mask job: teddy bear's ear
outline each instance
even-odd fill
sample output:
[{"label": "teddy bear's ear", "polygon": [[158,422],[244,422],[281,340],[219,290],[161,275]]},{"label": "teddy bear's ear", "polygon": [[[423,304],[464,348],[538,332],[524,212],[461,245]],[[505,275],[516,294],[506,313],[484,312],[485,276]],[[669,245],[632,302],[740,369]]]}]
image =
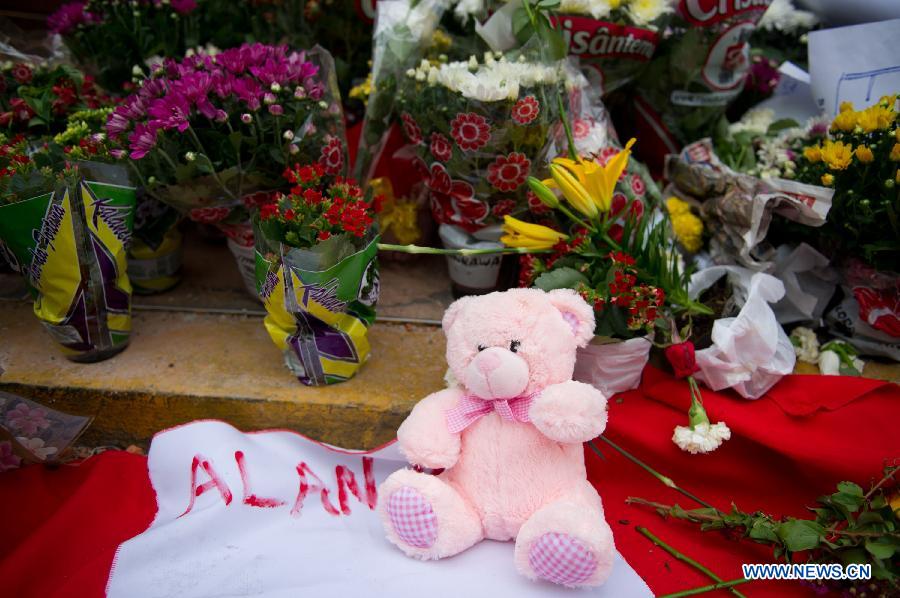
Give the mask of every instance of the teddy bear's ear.
[{"label": "teddy bear's ear", "polygon": [[594,336],[595,322],[593,309],[573,289],[556,289],[546,293],[553,305],[560,311],[564,320],[570,325],[578,347],[585,347]]},{"label": "teddy bear's ear", "polygon": [[445,334],[446,335],[459,315],[460,315],[462,310],[473,298],[467,296],[459,299],[452,303],[446,310],[442,320],[442,328]]}]

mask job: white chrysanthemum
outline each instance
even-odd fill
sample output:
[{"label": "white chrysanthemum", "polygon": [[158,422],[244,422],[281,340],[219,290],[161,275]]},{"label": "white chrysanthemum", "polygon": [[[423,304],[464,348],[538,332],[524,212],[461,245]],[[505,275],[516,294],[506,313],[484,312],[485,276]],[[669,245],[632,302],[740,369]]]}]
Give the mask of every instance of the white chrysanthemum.
[{"label": "white chrysanthemum", "polygon": [[521,87],[529,87],[539,84],[552,84],[559,80],[560,70],[557,66],[496,60],[492,60],[485,64],[470,64],[470,62],[454,62],[442,64],[438,67],[421,65],[416,69],[409,71],[407,75],[418,80],[427,80],[431,84],[439,84],[468,98],[483,101],[496,101],[518,98]]},{"label": "white chrysanthemum", "polygon": [[611,4],[618,4],[607,0],[562,0],[560,6],[559,12],[566,14],[578,14],[589,15],[598,19],[609,16],[612,8]]},{"label": "white chrysanthemum", "polygon": [[809,30],[817,24],[818,20],[817,16],[811,12],[797,9],[790,0],[773,0],[756,27],[766,30],[776,30],[783,33],[793,34],[802,31]]},{"label": "white chrysanthemum", "polygon": [[819,357],[819,344],[818,339],[814,331],[808,328],[802,327],[797,327],[792,331],[790,336],[797,358],[802,361],[813,364],[818,363]]},{"label": "white chrysanthemum", "polygon": [[725,441],[731,438],[731,431],[723,421],[715,424],[699,423],[693,428],[686,426],[676,426],[672,439],[680,449],[693,454],[709,453],[715,450]]},{"label": "white chrysanthemum", "polygon": [[627,9],[636,25],[641,26],[647,26],[666,14],[674,11],[672,3],[667,0],[631,0]]}]

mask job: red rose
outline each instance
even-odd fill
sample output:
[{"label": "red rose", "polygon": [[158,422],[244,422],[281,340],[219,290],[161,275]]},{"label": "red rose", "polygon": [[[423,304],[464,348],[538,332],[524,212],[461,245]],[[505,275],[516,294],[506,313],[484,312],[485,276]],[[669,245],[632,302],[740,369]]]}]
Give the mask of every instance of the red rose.
[{"label": "red rose", "polygon": [[403,131],[409,141],[418,146],[423,140],[421,129],[410,114],[404,112],[401,116]]},{"label": "red rose", "polygon": [[446,137],[439,133],[432,133],[431,137],[430,150],[435,159],[442,162],[445,162],[451,158],[452,152],[452,146]]},{"label": "red rose", "polygon": [[530,123],[536,119],[540,111],[540,105],[538,101],[532,94],[519,100],[513,107],[511,116],[515,122],[521,125],[525,125]]},{"label": "red rose", "polygon": [[699,367],[696,364],[694,344],[690,340],[668,346],[665,350],[665,355],[672,367],[676,378],[684,378],[690,376],[699,371]]},{"label": "red rose", "polygon": [[498,156],[493,163],[488,166],[488,180],[494,187],[502,191],[513,191],[523,184],[527,178],[530,167],[530,160],[527,159],[524,154],[517,152],[512,152],[506,156]]},{"label": "red rose", "polygon": [[339,138],[334,137],[330,139],[327,145],[322,148],[319,163],[327,173],[332,175],[339,174],[343,166],[343,145]]},{"label": "red rose", "polygon": [[464,151],[475,151],[485,146],[489,142],[490,136],[490,125],[485,117],[471,112],[469,113],[459,113],[451,122],[451,135],[459,147]]}]

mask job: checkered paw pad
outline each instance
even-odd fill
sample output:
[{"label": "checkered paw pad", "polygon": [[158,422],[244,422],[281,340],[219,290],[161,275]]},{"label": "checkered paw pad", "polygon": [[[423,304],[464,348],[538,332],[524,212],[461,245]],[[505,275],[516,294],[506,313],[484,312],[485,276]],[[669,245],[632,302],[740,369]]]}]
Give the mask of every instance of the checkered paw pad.
[{"label": "checkered paw pad", "polygon": [[558,584],[567,585],[574,585],[584,582],[593,574],[597,567],[597,560],[590,550],[580,541],[566,534],[554,533],[545,533],[532,546],[529,553],[529,562],[533,570],[539,577]]},{"label": "checkered paw pad", "polygon": [[430,504],[423,495],[413,488],[404,486],[391,494],[388,503],[388,513],[395,532],[405,543],[418,548],[430,548],[434,543],[437,536],[437,519]]}]

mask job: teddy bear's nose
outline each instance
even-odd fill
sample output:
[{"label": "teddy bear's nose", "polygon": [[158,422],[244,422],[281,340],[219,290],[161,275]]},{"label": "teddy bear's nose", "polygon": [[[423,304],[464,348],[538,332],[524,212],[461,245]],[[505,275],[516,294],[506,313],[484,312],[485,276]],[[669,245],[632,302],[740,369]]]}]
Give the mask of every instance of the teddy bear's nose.
[{"label": "teddy bear's nose", "polygon": [[498,368],[502,361],[495,351],[484,351],[477,357],[477,367],[484,375]]}]

